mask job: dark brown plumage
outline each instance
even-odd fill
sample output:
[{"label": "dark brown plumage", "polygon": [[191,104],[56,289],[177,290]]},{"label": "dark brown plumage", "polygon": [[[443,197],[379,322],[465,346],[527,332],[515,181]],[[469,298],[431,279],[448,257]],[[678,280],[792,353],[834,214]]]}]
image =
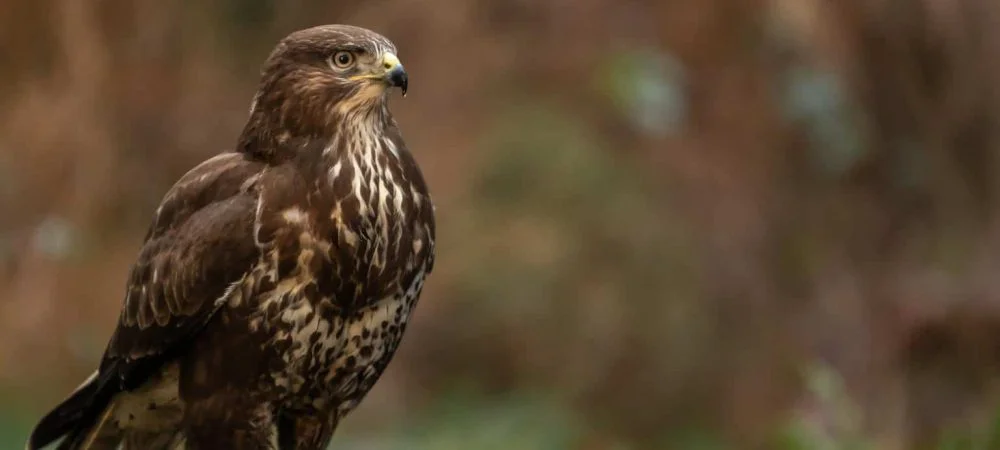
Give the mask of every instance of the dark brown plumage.
[{"label": "dark brown plumage", "polygon": [[165,195],[130,274],[121,316],[97,372],[66,400],[38,422],[27,448],[39,448],[64,436],[60,449],[158,448],[223,449],[324,449],[340,419],[354,408],[375,383],[395,352],[426,277],[433,268],[435,230],[433,209],[423,178],[387,107],[387,93],[393,85],[406,90],[408,82],[391,41],[369,30],[336,24],[299,31],[285,38],[267,59],[247,123],[234,151],[217,155],[188,172]]}]

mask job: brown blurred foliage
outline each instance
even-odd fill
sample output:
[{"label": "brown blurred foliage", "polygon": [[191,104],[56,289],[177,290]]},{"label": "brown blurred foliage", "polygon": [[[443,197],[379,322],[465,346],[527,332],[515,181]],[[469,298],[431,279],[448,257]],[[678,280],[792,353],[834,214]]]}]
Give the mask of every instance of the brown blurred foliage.
[{"label": "brown blurred foliage", "polygon": [[[440,218],[439,261],[400,353],[353,423],[385,429],[455,385],[471,385],[494,397],[521,391],[543,391],[580,415],[588,430],[579,448],[610,448],[610,441],[628,441],[643,449],[661,446],[671,429],[713,429],[739,448],[771,448],[776,428],[797,417],[828,427],[833,413],[814,398],[804,369],[817,364],[834,368],[859,411],[861,432],[883,448],[928,448],[947,427],[979,420],[995,406],[1000,336],[1000,224],[997,220],[998,193],[1000,4],[990,0],[548,0],[343,2],[243,0],[168,3],[151,0],[6,0],[0,6],[0,367],[0,396],[34,414],[58,399],[93,368],[117,315],[123,282],[153,209],[173,180],[201,160],[232,145],[246,115],[260,63],[278,39],[292,30],[321,23],[351,23],[375,29],[395,40],[413,81],[410,96],[392,101],[398,120],[432,187]],[[628,109],[647,92],[621,82],[622,54],[642,63],[666,54],[677,68],[669,82],[681,94],[680,123],[664,128],[638,126]]]}]

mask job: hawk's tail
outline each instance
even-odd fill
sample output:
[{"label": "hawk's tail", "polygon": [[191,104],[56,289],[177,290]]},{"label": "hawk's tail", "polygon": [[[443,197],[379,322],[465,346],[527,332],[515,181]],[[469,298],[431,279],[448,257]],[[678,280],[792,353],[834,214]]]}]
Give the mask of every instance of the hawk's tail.
[{"label": "hawk's tail", "polygon": [[60,450],[81,450],[91,448],[101,448],[93,446],[106,422],[111,408],[107,408],[113,394],[107,387],[108,381],[95,372],[67,398],[42,418],[31,433],[25,450],[38,450],[65,436],[58,448]]}]

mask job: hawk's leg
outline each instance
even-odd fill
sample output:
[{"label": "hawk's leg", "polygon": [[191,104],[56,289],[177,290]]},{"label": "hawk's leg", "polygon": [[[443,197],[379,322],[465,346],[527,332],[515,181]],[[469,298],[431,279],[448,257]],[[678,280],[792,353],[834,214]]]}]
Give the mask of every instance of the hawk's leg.
[{"label": "hawk's leg", "polygon": [[312,413],[294,414],[285,412],[278,418],[278,432],[279,450],[323,450],[328,446],[338,422],[335,413]]},{"label": "hawk's leg", "polygon": [[262,349],[264,336],[248,331],[246,311],[222,308],[203,330],[181,362],[179,382],[179,396],[184,404],[183,429],[188,450],[277,450],[277,419],[273,399],[274,393],[261,388],[260,370],[269,366]]},{"label": "hawk's leg", "polygon": [[185,406],[184,431],[188,450],[275,450],[277,446],[277,428],[273,419],[272,408],[267,404],[254,404],[234,393],[234,395],[222,395],[207,399],[190,402]]}]

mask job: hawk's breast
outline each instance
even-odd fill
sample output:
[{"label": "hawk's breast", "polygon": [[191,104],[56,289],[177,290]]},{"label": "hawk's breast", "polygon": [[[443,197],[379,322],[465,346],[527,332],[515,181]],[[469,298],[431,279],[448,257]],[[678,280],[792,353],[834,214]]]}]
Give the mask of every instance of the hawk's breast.
[{"label": "hawk's breast", "polygon": [[300,408],[337,408],[345,413],[355,406],[376,381],[397,349],[432,262],[433,226],[423,208],[431,207],[421,184],[415,186],[395,149],[379,148],[368,142],[338,156],[312,183],[307,176],[301,186],[308,203],[287,203],[262,193],[259,222],[273,224],[263,227],[261,243],[271,246],[262,260],[271,281],[257,293],[256,323],[270,331],[270,346],[279,350],[276,356],[280,361],[270,373],[271,382]]}]

